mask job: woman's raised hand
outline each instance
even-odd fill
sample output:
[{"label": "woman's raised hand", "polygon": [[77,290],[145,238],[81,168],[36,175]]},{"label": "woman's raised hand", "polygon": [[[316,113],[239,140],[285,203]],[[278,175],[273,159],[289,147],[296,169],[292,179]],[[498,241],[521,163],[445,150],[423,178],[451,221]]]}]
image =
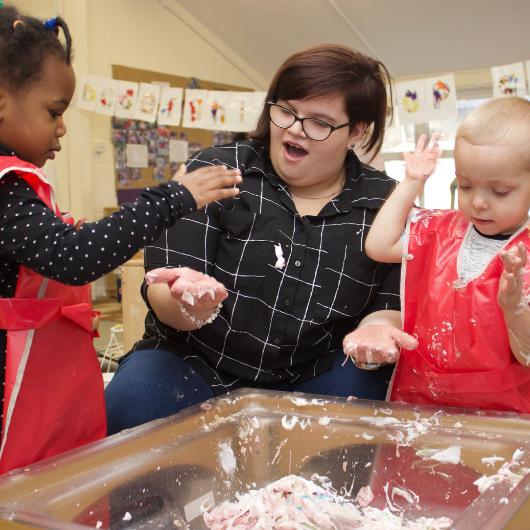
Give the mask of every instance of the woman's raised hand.
[{"label": "woman's raised hand", "polygon": [[439,157],[442,152],[438,143],[440,136],[437,132],[431,138],[428,144],[426,135],[421,135],[418,140],[415,152],[404,153],[403,156],[406,166],[406,177],[413,180],[425,181],[434,171]]},{"label": "woman's raised hand", "polygon": [[223,165],[215,165],[199,168],[188,173],[185,164],[182,164],[171,180],[177,180],[188,189],[193,196],[199,209],[211,202],[236,196],[240,190],[235,186],[243,180],[239,169],[229,169]]},{"label": "woman's raised hand", "polygon": [[168,285],[172,297],[179,301],[184,303],[193,308],[195,312],[206,311],[214,308],[228,296],[226,288],[219,282],[212,277],[189,268],[185,267],[177,268],[158,268],[148,272],[145,277],[147,285],[158,283],[164,283]]}]

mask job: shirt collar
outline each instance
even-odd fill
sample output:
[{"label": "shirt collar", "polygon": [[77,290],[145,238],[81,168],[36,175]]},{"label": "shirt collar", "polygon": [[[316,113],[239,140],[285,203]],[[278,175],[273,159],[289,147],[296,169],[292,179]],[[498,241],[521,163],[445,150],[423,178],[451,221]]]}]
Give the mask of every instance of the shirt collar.
[{"label": "shirt collar", "polygon": [[[385,174],[361,162],[353,151],[349,151],[346,157],[346,183],[343,191],[323,213],[349,212],[354,207],[378,210],[381,205],[397,183]],[[265,147],[253,142],[257,155],[245,169],[245,173],[255,172],[265,174],[272,186],[278,189],[285,188],[285,184],[279,177],[274,170],[268,151]]]},{"label": "shirt collar", "polygon": [[381,206],[395,186],[396,182],[385,174],[361,162],[353,151],[349,151],[346,158],[346,182],[343,192],[338,196],[334,202],[334,208],[342,212],[350,211],[354,207],[365,208],[376,210]]}]

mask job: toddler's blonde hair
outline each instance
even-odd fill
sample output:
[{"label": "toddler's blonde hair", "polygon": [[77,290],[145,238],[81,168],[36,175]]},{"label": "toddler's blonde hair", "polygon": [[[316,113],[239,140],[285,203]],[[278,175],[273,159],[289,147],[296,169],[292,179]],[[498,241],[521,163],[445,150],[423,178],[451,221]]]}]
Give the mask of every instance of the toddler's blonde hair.
[{"label": "toddler's blonde hair", "polygon": [[481,105],[469,114],[460,125],[456,134],[456,141],[462,139],[474,145],[495,145],[510,146],[520,150],[523,160],[523,165],[526,169],[530,169],[530,101],[523,98],[510,96],[493,99]]}]

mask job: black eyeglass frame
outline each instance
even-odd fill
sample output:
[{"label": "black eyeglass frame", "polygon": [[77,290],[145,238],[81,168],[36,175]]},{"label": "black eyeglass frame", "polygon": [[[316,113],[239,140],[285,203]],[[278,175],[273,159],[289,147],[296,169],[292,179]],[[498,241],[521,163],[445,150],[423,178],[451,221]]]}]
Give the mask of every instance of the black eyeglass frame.
[{"label": "black eyeglass frame", "polygon": [[[345,127],[350,126],[355,124],[355,122],[349,122],[339,125],[335,126],[317,118],[313,118],[307,117],[301,118],[296,115],[292,110],[277,103],[273,101],[268,101],[266,105],[269,105],[269,118],[272,123],[276,126],[283,129],[287,129],[293,126],[296,121],[300,122],[304,133],[308,138],[314,141],[324,141],[328,139],[331,135],[335,131]],[[316,139],[311,137],[306,131],[304,127],[304,120],[310,120],[315,121],[321,123],[329,128],[329,134],[325,138],[321,139]],[[271,110],[272,106],[276,106],[290,113],[294,117],[294,121],[287,127],[283,127],[275,123],[272,119],[271,114]]]}]

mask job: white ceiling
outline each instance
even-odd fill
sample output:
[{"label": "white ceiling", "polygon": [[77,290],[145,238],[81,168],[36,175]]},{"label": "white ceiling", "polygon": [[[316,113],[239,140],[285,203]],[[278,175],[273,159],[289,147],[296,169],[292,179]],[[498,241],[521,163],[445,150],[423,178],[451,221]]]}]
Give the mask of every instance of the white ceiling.
[{"label": "white ceiling", "polygon": [[530,59],[530,0],[176,0],[179,4],[205,26],[228,47],[268,82],[284,59],[291,53],[304,47],[323,42],[335,42],[348,45],[381,60],[386,64],[394,78],[478,69]]}]

